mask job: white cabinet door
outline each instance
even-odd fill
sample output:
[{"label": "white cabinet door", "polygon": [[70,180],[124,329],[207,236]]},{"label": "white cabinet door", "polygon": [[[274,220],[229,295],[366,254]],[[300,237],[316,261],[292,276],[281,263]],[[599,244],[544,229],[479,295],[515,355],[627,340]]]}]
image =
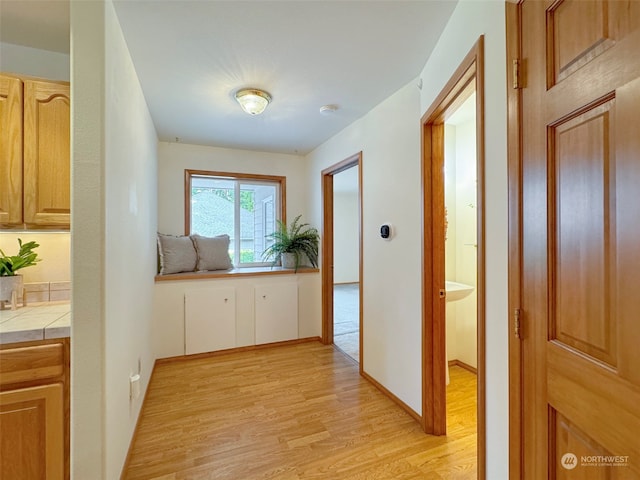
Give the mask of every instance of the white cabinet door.
[{"label": "white cabinet door", "polygon": [[236,327],[235,288],[217,288],[215,289],[202,289],[185,291],[185,354],[193,354],[233,348],[236,346]]},{"label": "white cabinet door", "polygon": [[298,283],[284,283],[282,284],[255,286],[255,344],[263,344],[289,340],[298,338]]}]

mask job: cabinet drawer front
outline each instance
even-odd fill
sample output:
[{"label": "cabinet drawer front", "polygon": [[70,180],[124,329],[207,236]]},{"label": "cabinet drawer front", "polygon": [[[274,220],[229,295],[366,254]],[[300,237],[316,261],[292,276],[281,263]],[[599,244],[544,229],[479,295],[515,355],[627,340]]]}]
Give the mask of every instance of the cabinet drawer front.
[{"label": "cabinet drawer front", "polygon": [[0,386],[17,383],[26,382],[59,377],[64,374],[64,347],[62,343],[32,346],[0,350]]}]

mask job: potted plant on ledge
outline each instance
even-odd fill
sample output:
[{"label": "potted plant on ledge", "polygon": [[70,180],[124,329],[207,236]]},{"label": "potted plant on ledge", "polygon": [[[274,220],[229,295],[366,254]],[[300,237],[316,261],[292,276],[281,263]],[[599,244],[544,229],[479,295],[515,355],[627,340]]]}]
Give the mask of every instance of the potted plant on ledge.
[{"label": "potted plant on ledge", "polygon": [[33,241],[23,244],[21,239],[18,239],[19,251],[17,255],[13,256],[6,255],[0,248],[0,309],[3,309],[6,302],[10,302],[13,310],[15,310],[18,296],[22,297],[24,288],[22,275],[16,274],[16,271],[34,265],[38,262],[37,255],[33,250],[40,245]]},{"label": "potted plant on ledge", "polygon": [[306,223],[300,223],[301,215],[298,215],[287,229],[286,224],[278,220],[276,230],[264,238],[274,241],[263,253],[263,259],[272,261],[272,266],[280,262],[283,268],[287,268],[294,269],[296,272],[306,256],[312,267],[318,268],[318,256],[319,234],[316,228],[312,227]]}]

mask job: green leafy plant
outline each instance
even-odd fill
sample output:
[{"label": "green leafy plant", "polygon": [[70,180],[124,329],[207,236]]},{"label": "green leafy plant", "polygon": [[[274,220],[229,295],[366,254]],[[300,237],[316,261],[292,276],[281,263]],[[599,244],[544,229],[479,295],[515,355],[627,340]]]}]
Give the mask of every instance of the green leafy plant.
[{"label": "green leafy plant", "polygon": [[295,270],[296,272],[302,259],[306,256],[313,267],[318,267],[318,256],[319,234],[316,228],[312,227],[307,223],[300,223],[301,215],[298,215],[291,224],[289,228],[283,222],[278,220],[276,230],[264,238],[274,241],[262,254],[264,260],[272,259],[272,266],[281,261],[282,255],[289,252],[295,256]]},{"label": "green leafy plant", "polygon": [[0,249],[0,276],[15,276],[17,271],[23,268],[35,265],[39,260],[36,253],[33,250],[41,245],[33,241],[23,244],[21,239],[18,239],[19,247],[18,255],[14,256],[5,255],[5,252]]}]

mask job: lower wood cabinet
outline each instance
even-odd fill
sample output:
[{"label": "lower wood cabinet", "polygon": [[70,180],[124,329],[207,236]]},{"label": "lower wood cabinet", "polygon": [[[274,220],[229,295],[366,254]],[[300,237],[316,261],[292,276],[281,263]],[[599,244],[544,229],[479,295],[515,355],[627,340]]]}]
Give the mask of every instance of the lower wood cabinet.
[{"label": "lower wood cabinet", "polygon": [[69,478],[69,339],[60,339],[0,346],[0,479],[30,479],[63,480]]}]

